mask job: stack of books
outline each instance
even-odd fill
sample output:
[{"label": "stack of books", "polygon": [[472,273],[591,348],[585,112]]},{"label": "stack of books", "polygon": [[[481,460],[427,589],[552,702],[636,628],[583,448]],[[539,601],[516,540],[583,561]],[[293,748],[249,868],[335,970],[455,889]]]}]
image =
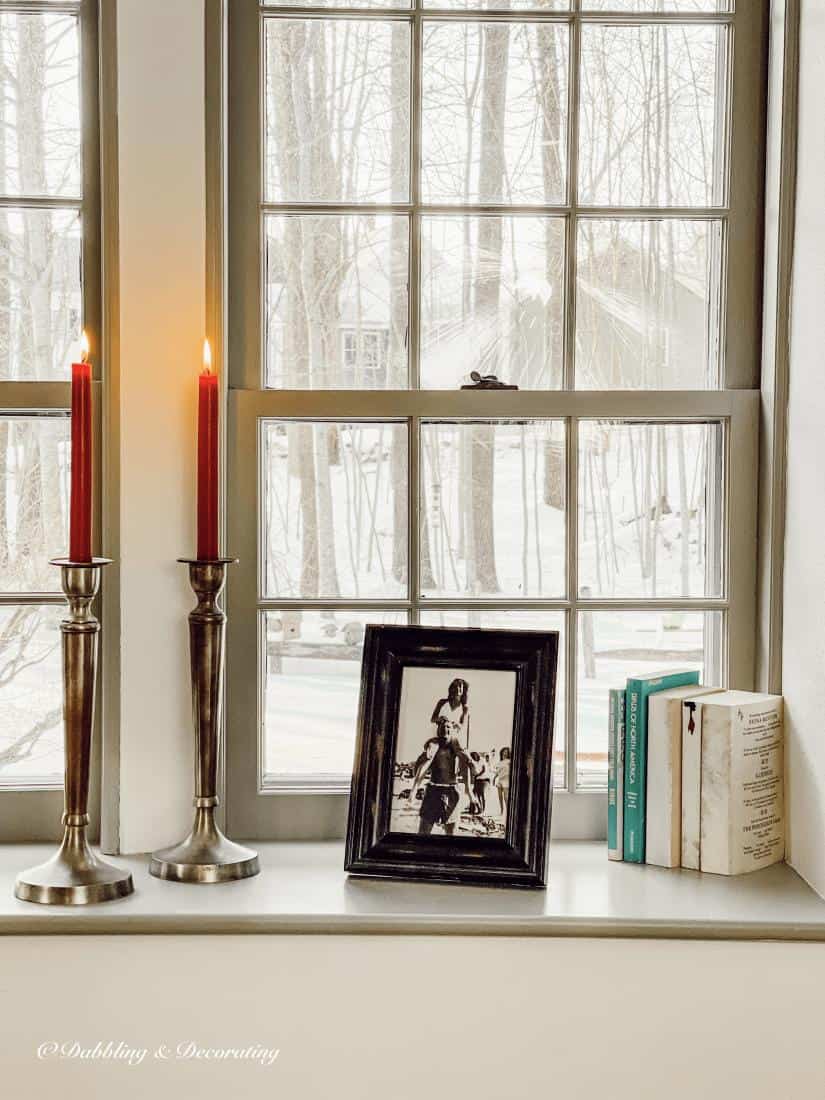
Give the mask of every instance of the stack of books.
[{"label": "stack of books", "polygon": [[784,859],[783,701],[781,696],[700,686],[698,670],[684,669],[628,679],[626,687],[611,689],[609,704],[608,808],[608,854],[610,859],[734,875],[764,867]]}]

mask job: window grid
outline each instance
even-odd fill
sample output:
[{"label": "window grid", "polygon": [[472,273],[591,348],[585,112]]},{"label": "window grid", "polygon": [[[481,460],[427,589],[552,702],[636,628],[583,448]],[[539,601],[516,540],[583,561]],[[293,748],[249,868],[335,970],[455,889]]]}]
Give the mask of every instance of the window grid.
[{"label": "window grid", "polygon": [[[420,388],[421,370],[420,324],[421,268],[421,224],[424,217],[436,215],[499,215],[509,217],[556,216],[565,218],[563,389],[575,389],[576,300],[577,296],[577,233],[580,222],[599,219],[711,221],[720,223],[720,279],[712,295],[719,324],[710,334],[716,338],[715,376],[708,379],[710,389],[725,385],[725,311],[724,300],[727,277],[729,203],[730,127],[734,45],[734,13],[607,13],[581,10],[581,0],[571,0],[569,12],[452,10],[426,7],[418,0],[409,8],[325,8],[261,4],[259,43],[261,54],[261,103],[265,103],[265,21],[297,18],[407,23],[411,29],[411,64],[409,202],[372,203],[356,202],[266,202],[265,159],[260,157],[260,209],[261,257],[265,256],[265,214],[348,215],[369,214],[406,215],[409,219],[408,336],[408,387]],[[561,204],[455,203],[425,203],[421,201],[422,91],[423,50],[422,29],[424,22],[557,24],[569,27],[569,55],[566,158],[567,201]],[[727,28],[725,63],[717,69],[726,86],[717,89],[724,132],[717,169],[722,178],[721,191],[726,200],[722,204],[701,206],[609,205],[583,204],[578,201],[578,169],[582,25],[629,26],[713,25]],[[259,342],[260,384],[265,387],[264,340]],[[266,118],[262,109],[260,141],[264,149]],[[261,332],[265,334],[264,299],[261,295]]]},{"label": "window grid", "polygon": [[[346,814],[345,784],[263,786],[263,644],[258,627],[267,608],[398,609],[412,620],[435,609],[553,610],[565,616],[565,790],[557,793],[554,833],[560,837],[603,837],[605,794],[577,781],[576,750],[580,620],[584,611],[704,612],[706,671],[752,687],[756,638],[751,557],[756,535],[754,469],[756,458],[758,390],[737,388],[758,386],[759,297],[744,271],[757,271],[761,256],[760,181],[763,168],[765,3],[708,12],[609,12],[581,10],[584,0],[572,0],[567,11],[428,9],[418,0],[407,8],[289,6],[238,0],[229,11],[230,140],[237,148],[229,160],[230,232],[229,244],[230,448],[233,491],[229,498],[229,539],[242,564],[229,578],[229,708],[237,734],[228,740],[229,826],[250,836],[341,836]],[[258,433],[261,420],[355,421],[407,421],[409,453],[408,599],[385,600],[263,599],[259,579]],[[409,192],[405,203],[263,201],[266,86],[262,29],[266,20],[303,19],[405,22],[411,34]],[[525,420],[563,420],[566,424],[566,593],[559,599],[422,599],[414,584],[420,573],[417,532],[422,457],[417,427],[422,421]],[[566,24],[569,37],[566,134],[567,190],[561,203],[422,203],[422,29],[428,23]],[[725,466],[722,589],[714,598],[584,599],[578,591],[578,426],[588,420],[658,424],[719,423],[725,452],[737,458]],[[583,29],[592,24],[630,27],[711,26],[724,28],[725,66],[716,52],[717,77],[724,75],[726,112],[716,160],[728,186],[707,192],[719,206],[586,205],[577,198],[579,97]],[[409,220],[407,390],[266,389],[264,366],[263,215],[360,214],[405,215]],[[419,389],[422,372],[421,226],[428,215],[558,216],[565,223],[561,290],[564,294],[559,389],[496,394]],[[616,390],[575,388],[577,226],[596,219],[718,222],[719,277],[706,287],[705,308],[716,309],[716,349],[710,348],[704,390]],[[727,347],[725,331],[737,332],[737,340]],[[265,796],[290,793],[287,803]],[[257,50],[259,68],[247,64]],[[727,571],[732,556],[738,569]]]},{"label": "window grid", "polygon": [[[729,482],[730,418],[712,411],[718,403],[709,400],[706,417],[641,417],[628,414],[618,417],[532,415],[529,420],[563,420],[566,433],[566,593],[556,598],[518,598],[426,597],[421,594],[420,580],[419,541],[422,492],[420,461],[422,425],[434,423],[477,423],[482,418],[414,413],[400,420],[396,412],[401,404],[416,405],[415,393],[385,391],[375,396],[387,411],[385,416],[365,418],[361,415],[295,415],[291,413],[258,416],[258,484],[264,484],[262,434],[268,422],[281,419],[318,423],[348,422],[407,423],[409,459],[408,590],[407,598],[300,598],[266,597],[265,590],[262,514],[258,513],[258,570],[256,608],[259,621],[266,611],[291,609],[396,611],[407,615],[410,623],[417,626],[423,611],[554,611],[563,613],[565,622],[564,759],[564,779],[558,786],[571,793],[601,789],[595,784],[579,780],[577,759],[579,644],[582,614],[604,611],[719,613],[719,636],[708,630],[704,639],[708,675],[715,682],[724,682],[728,665],[728,614],[731,604],[728,572],[730,520],[727,510],[731,492]],[[581,595],[578,582],[578,424],[592,421],[628,424],[694,424],[719,423],[723,429],[721,465],[723,473],[721,527],[722,544],[721,593],[718,597],[662,598],[586,598]],[[264,732],[265,652],[259,633],[258,656],[258,730]],[[318,401],[312,391],[290,392],[289,404],[311,409]],[[265,788],[263,736],[258,738],[258,783]],[[308,788],[344,789],[344,777],[340,781],[314,782]],[[284,780],[271,785],[271,789],[307,789],[305,784]],[[492,419],[509,424],[528,418],[502,414]],[[270,390],[276,400],[286,393]],[[537,395],[525,391],[525,396],[531,402]],[[337,394],[345,401],[353,395]],[[701,391],[696,402],[703,404]]]},{"label": "window grid", "polygon": [[[263,233],[267,214],[401,214],[409,217],[408,341],[408,376],[411,393],[419,391],[421,372],[420,318],[421,314],[421,226],[423,217],[440,214],[528,216],[553,215],[565,217],[564,291],[565,299],[563,386],[567,391],[575,389],[575,350],[577,270],[577,231],[580,220],[601,218],[710,220],[722,223],[722,264],[726,257],[727,206],[685,207],[641,207],[580,205],[578,199],[579,104],[582,24],[655,25],[713,24],[731,26],[731,13],[609,13],[581,11],[579,0],[574,1],[569,12],[449,10],[425,7],[417,0],[410,9],[329,8],[262,6],[260,31],[262,84],[265,74],[263,21],[271,19],[354,19],[377,22],[404,22],[411,27],[411,67],[409,201],[375,204],[352,202],[315,203],[260,201],[261,255],[265,256]],[[423,26],[426,22],[459,22],[552,23],[570,28],[567,121],[567,200],[564,204],[426,203],[421,202]],[[421,598],[420,591],[419,531],[421,502],[421,423],[427,418],[414,414],[407,420],[409,448],[408,596],[407,600],[274,600],[262,598],[262,576],[258,581],[258,613],[287,607],[325,609],[353,607],[403,611],[417,625],[422,610],[555,610],[565,615],[565,639],[564,790],[575,792],[578,786],[576,745],[580,615],[594,610],[674,610],[681,606],[696,611],[722,611],[722,649],[727,649],[727,587],[722,599],[658,600],[587,600],[580,598],[578,580],[578,417],[566,417],[566,596],[559,599],[486,600]],[[539,415],[552,416],[553,392],[529,391]],[[259,729],[263,730],[264,654],[259,642]],[[265,385],[265,340],[260,341],[260,385]],[[259,738],[259,783],[263,786],[263,737]],[[264,161],[261,157],[260,194],[265,195]],[[728,80],[732,69],[730,55],[722,70]],[[728,120],[729,93],[725,91],[723,117]],[[266,120],[261,112],[261,142],[264,147]],[[306,392],[305,405],[313,406],[313,391]],[[716,676],[724,674],[721,654]],[[727,282],[723,268],[719,291]],[[265,333],[262,296],[261,332]],[[728,156],[720,164],[725,176]]]},{"label": "window grid", "polygon": [[[61,194],[32,193],[23,189],[0,197],[2,211],[35,211],[75,214],[79,228],[79,281],[82,319],[78,317],[77,340],[82,326],[88,329],[93,345],[96,389],[100,378],[99,340],[100,305],[99,292],[99,232],[96,220],[99,203],[99,166],[97,120],[97,5],[91,0],[30,0],[0,4],[0,15],[11,19],[17,16],[45,16],[69,18],[75,25],[78,54],[79,155],[80,159],[79,185],[75,193]],[[63,781],[62,774],[32,775],[0,777],[0,788],[11,831],[0,830],[0,839],[51,839],[58,818]],[[38,423],[61,421],[67,424],[64,448],[68,448],[68,423],[70,404],[70,386],[67,373],[49,378],[0,380],[0,415],[11,420],[18,417]],[[65,607],[56,570],[52,570],[54,586],[19,592],[0,590],[0,610],[21,607]],[[95,485],[97,523],[99,524],[99,479]],[[65,498],[69,485],[61,483],[60,490]],[[95,457],[95,469],[100,470],[99,450]],[[44,124],[55,123],[44,111]],[[59,697],[60,681],[54,687]],[[57,553],[65,549],[57,544]]]}]

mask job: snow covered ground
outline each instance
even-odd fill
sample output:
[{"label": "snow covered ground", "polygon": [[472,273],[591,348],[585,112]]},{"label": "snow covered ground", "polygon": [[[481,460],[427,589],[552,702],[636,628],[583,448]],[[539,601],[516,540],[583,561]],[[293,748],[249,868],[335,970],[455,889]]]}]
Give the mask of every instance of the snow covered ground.
[{"label": "snow covered ground", "polygon": [[[681,595],[686,577],[690,596],[716,590],[712,572],[708,573],[703,458],[715,428],[687,425],[667,429],[668,511],[646,518],[636,512],[640,499],[628,471],[645,449],[649,428],[581,427],[591,465],[598,462],[601,489],[581,502],[579,578],[595,596],[651,596],[651,579],[643,567],[639,544],[648,535],[656,547],[656,595]],[[305,778],[316,774],[350,776],[355,733],[363,631],[367,622],[404,622],[405,612],[380,614],[356,610],[269,613],[269,658],[264,687],[264,754],[266,774]],[[721,614],[599,611],[579,616],[576,744],[580,784],[601,787],[606,780],[606,714],[608,689],[630,674],[683,665],[702,666],[706,654],[720,654]],[[557,439],[559,427],[506,425],[496,429],[495,529],[497,566],[503,591],[517,601],[522,594],[563,595],[565,557],[564,512],[545,503],[539,482],[547,440]],[[357,479],[362,495],[355,532],[343,521],[353,507],[356,466],[345,455],[343,464],[331,468],[336,556],[344,596],[404,596],[387,578],[392,555],[392,496],[386,447],[390,437],[372,426],[360,440],[366,459]],[[19,673],[0,689],[0,752],[61,698],[58,622],[63,609],[44,610],[44,624],[33,648],[52,645],[47,659]],[[460,432],[453,424],[434,428],[430,443],[439,454],[441,530],[432,530],[438,594],[462,595],[467,564],[458,558],[460,532],[454,521],[461,487]],[[284,493],[277,508],[287,527],[272,526],[270,548],[290,532],[273,574],[294,576],[298,567],[297,480],[289,474],[285,435],[274,435],[272,492]],[[560,630],[563,658],[565,617],[561,611],[427,611],[425,598],[419,621],[428,624]],[[31,758],[0,770],[0,783],[22,782],[35,775],[59,777],[62,772],[62,731],[59,723],[40,739]],[[564,753],[565,675],[563,659],[559,671],[555,738],[557,761]],[[382,464],[374,511],[370,504]],[[429,518],[435,518],[430,479]],[[718,679],[721,670],[711,667],[708,677]],[[437,471],[434,459],[424,470]],[[526,464],[528,494],[523,493]]]},{"label": "snow covered ground", "polygon": [[[0,682],[0,755],[47,716],[61,707],[62,691],[59,621],[64,617],[64,608],[44,606],[31,611],[37,618],[39,626],[21,655],[10,640],[3,654],[7,675],[15,658],[19,658],[19,670],[5,682]],[[0,766],[0,785],[24,785],[33,781],[44,781],[51,785],[60,785],[63,777],[63,735],[62,722],[59,717],[37,739],[30,754],[16,763]],[[10,618],[19,608],[5,608],[0,613],[0,631],[8,631]]]},{"label": "snow covered ground", "polygon": [[[265,769],[268,774],[305,778],[314,774],[351,775],[360,679],[360,649],[321,635],[322,629],[342,631],[346,623],[360,628],[376,616],[336,613],[335,618],[322,620],[318,612],[304,612],[300,642],[288,643],[278,671],[271,662],[265,685]],[[577,753],[580,784],[602,788],[606,784],[607,714],[608,690],[631,674],[682,666],[703,667],[705,631],[719,631],[718,613],[669,614],[660,612],[593,612],[594,675],[585,675],[583,650],[580,644],[577,721]],[[538,628],[541,613],[513,613],[512,627]],[[557,748],[563,750],[563,690],[557,700]],[[548,614],[544,629],[557,629],[559,613]],[[508,612],[495,612],[494,626],[507,624]],[[273,625],[279,613],[271,613]]]}]

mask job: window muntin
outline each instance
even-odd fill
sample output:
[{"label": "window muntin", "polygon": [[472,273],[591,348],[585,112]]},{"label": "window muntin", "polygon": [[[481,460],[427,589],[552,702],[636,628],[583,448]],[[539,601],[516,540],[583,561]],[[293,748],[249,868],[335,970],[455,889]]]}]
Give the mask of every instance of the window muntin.
[{"label": "window muntin", "polygon": [[[733,50],[735,16],[721,3],[641,2],[507,7],[458,4],[452,18],[421,5],[370,11],[368,19],[411,30],[409,105],[401,93],[401,51],[386,104],[396,131],[378,128],[383,170],[408,162],[409,184],[392,177],[391,195],[375,202],[362,182],[344,199],[254,200],[255,216],[268,217],[395,219],[382,298],[390,360],[404,363],[383,382],[365,364],[356,376],[359,318],[347,315],[336,344],[346,379],[244,391],[237,422],[239,433],[270,417],[348,422],[354,417],[403,418],[409,426],[409,521],[403,525],[400,506],[392,514],[407,540],[411,587],[406,595],[375,591],[360,604],[367,614],[404,613],[412,623],[451,620],[516,625],[527,617],[564,630],[565,662],[556,785],[587,793],[605,787],[606,725],[594,704],[609,678],[620,678],[659,651],[667,664],[672,647],[691,662],[700,656],[709,676],[748,683],[753,611],[751,595],[727,575],[731,542],[753,528],[749,475],[726,464],[730,445],[752,449],[753,422],[747,401],[718,402],[713,393],[727,378],[726,332],[732,316],[727,264],[743,240],[728,237],[740,184],[727,178],[736,153],[735,72],[755,73],[757,61]],[[428,577],[429,519],[442,513],[443,488],[425,441],[443,429],[471,434],[478,422],[529,425],[528,436],[559,428],[552,447],[526,449],[539,486],[540,509],[557,508],[560,520],[551,540],[558,583],[540,585],[519,560],[520,581],[481,585],[465,520],[455,521],[444,546],[443,578]],[[675,503],[631,516],[627,532],[654,549],[655,577],[624,558],[611,576],[596,569],[592,528],[633,491],[629,441],[664,438],[665,471],[655,468],[648,489],[663,478]],[[623,37],[637,50],[661,58],[675,49],[674,80],[653,77],[655,95],[641,113],[649,132],[597,131],[605,73],[591,65],[598,46]],[[555,95],[543,98],[525,74],[498,69],[505,38],[536,71],[555,49]],[[240,588],[261,614],[318,610],[324,598],[271,598],[241,579]],[[458,395],[471,368],[519,383],[521,394]],[[507,500],[517,519],[493,536],[520,547],[538,529],[529,500],[526,510]],[[613,82],[619,123],[641,109],[637,83],[628,72]],[[474,484],[466,454],[447,489],[455,512],[459,485]],[[479,151],[506,132],[506,119],[517,119],[513,137],[489,161]],[[687,565],[675,556],[668,526],[687,529]],[[294,789],[287,775],[270,786],[271,772],[258,768],[256,790]],[[256,12],[259,27],[290,16],[287,4]],[[588,617],[606,643],[591,667]],[[596,501],[590,499],[589,463],[606,479]],[[434,73],[427,69],[427,41],[443,61]],[[594,454],[591,444],[599,432],[608,436],[608,452]],[[685,490],[680,466],[682,450],[694,467]],[[696,87],[685,86],[684,74],[696,63],[701,71]],[[253,191],[244,184],[245,218],[253,216]],[[684,155],[691,140],[703,145],[695,164]],[[625,180],[603,169],[624,159]],[[444,90],[451,59],[456,62],[450,96]],[[647,157],[659,161],[655,171],[637,164]],[[262,133],[271,130],[263,98]],[[234,374],[253,386],[248,367]],[[441,116],[452,115],[454,142]],[[409,125],[409,161],[401,156]],[[269,362],[266,335],[257,344]],[[349,181],[364,178],[357,164]]]}]

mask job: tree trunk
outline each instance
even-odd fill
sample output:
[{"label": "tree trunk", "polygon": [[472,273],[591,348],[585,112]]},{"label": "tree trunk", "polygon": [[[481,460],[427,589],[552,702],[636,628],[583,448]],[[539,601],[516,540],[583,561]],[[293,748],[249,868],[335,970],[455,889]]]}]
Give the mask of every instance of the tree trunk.
[{"label": "tree trunk", "polygon": [[[504,130],[506,99],[506,82],[510,29],[505,23],[491,23],[483,27],[484,75],[480,146],[480,190],[483,201],[504,201]],[[495,452],[495,427],[487,424],[472,426],[471,469],[472,530],[475,555],[476,591],[494,594],[500,590],[496,566],[494,520]],[[479,219],[478,277],[476,283],[476,316],[495,318],[499,311],[502,252],[502,226],[499,218],[483,217]],[[482,370],[498,374],[499,345],[496,341]]]},{"label": "tree trunk", "polygon": [[[297,477],[299,485],[301,556],[298,595],[307,598],[317,598],[319,591],[320,573],[315,463],[312,426],[303,422],[288,425],[289,473]],[[310,384],[310,351],[308,311],[302,273],[305,251],[304,222],[296,218],[287,218],[284,239],[284,268],[290,291],[287,298],[284,345],[285,367],[289,385],[305,386]],[[292,149],[297,147],[299,133],[307,133],[309,92],[306,63],[306,37],[304,24],[296,21],[290,28],[290,34],[284,48],[274,50],[271,66],[278,129],[286,135],[285,146]],[[308,167],[302,158],[282,156],[279,166],[286,190],[292,194],[309,187]]]},{"label": "tree trunk", "polygon": [[[556,36],[552,25],[535,27],[538,45],[538,71],[541,91],[542,133],[542,167],[545,202],[549,204],[558,202],[565,192],[560,153],[563,146],[561,89],[559,83],[560,66],[556,46]],[[563,364],[556,365],[553,361],[555,346],[556,303],[549,295],[544,305],[543,344],[545,355],[544,371],[549,372],[550,387],[562,385],[563,380]],[[545,276],[548,286],[552,287],[555,271],[555,220],[545,219]]]},{"label": "tree trunk", "polygon": [[[405,388],[408,384],[408,356],[409,352],[407,295],[409,234],[406,218],[392,217],[390,232],[390,273],[391,305],[387,371],[389,388]],[[390,455],[393,511],[392,576],[400,585],[407,579],[409,528],[408,492],[419,492],[420,487],[408,485],[408,442],[405,432],[393,429]],[[391,137],[392,177],[395,188],[402,177],[407,153],[405,104],[407,100],[409,80],[405,60],[406,24],[392,24],[391,97],[394,113]],[[424,562],[424,542],[428,540],[428,527],[422,524],[420,531],[413,534],[420,539],[422,546],[421,561]],[[394,201],[403,201],[409,196],[396,190],[393,195]],[[422,567],[421,583],[432,585],[431,572],[425,577]],[[412,578],[412,584],[417,585],[420,578]]]},{"label": "tree trunk", "polygon": [[[24,320],[21,330],[23,374],[27,378],[43,380],[53,377],[52,354],[53,340],[51,306],[54,259],[50,224],[45,214],[32,213],[23,220],[23,259],[31,282],[30,298],[21,302]],[[29,194],[44,194],[46,186],[43,105],[46,89],[47,51],[45,22],[21,14],[17,20],[20,56],[27,61],[18,74],[18,133],[26,138],[20,142],[19,159],[22,191]],[[25,547],[34,560],[45,558],[51,550],[49,533],[60,530],[62,510],[59,459],[56,439],[53,432],[37,430],[27,434],[25,453],[25,506],[21,510],[22,531],[18,525],[18,545]]]}]

